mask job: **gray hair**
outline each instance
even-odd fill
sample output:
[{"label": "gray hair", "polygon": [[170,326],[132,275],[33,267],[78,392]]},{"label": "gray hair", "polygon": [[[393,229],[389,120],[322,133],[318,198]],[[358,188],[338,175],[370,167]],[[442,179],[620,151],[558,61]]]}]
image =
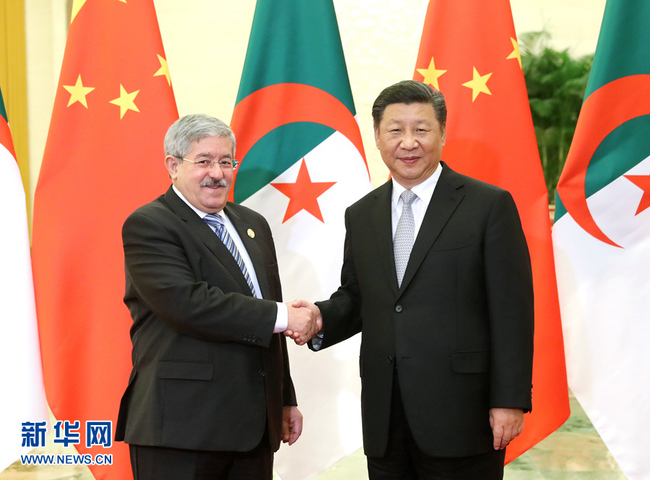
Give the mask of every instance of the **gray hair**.
[{"label": "gray hair", "polygon": [[225,137],[231,140],[233,155],[235,154],[236,143],[234,134],[230,127],[222,121],[214,117],[203,114],[191,114],[180,118],[171,125],[164,138],[165,155],[172,156],[182,159],[190,150],[193,143],[207,137]]}]

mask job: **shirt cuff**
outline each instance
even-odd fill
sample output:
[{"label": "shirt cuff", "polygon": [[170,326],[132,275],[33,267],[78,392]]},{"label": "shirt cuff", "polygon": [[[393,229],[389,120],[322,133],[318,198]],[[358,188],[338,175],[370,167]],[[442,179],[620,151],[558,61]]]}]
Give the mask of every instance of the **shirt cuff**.
[{"label": "shirt cuff", "polygon": [[323,340],[324,336],[323,332],[321,329],[311,341],[311,345],[313,350],[315,351],[319,351],[322,347]]},{"label": "shirt cuff", "polygon": [[277,313],[275,325],[273,333],[280,333],[286,331],[288,324],[288,308],[286,304],[277,301]]}]

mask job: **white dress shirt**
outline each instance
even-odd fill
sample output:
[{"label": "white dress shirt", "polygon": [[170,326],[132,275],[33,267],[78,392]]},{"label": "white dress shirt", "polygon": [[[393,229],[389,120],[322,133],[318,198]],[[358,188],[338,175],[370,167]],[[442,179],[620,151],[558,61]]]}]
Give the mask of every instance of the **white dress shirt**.
[{"label": "white dress shirt", "polygon": [[[416,239],[436,186],[440,177],[443,168],[440,163],[437,168],[429,178],[410,189],[416,196],[411,205],[415,224],[414,239]],[[392,180],[393,186],[391,206],[392,236],[394,238],[398,222],[402,212],[403,202],[399,196],[407,189],[401,185],[393,178]]]}]

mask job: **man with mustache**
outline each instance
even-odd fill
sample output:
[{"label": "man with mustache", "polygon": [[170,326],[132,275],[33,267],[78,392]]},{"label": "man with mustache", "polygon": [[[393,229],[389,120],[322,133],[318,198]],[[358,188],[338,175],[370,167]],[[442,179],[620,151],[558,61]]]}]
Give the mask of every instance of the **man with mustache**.
[{"label": "man with mustache", "polygon": [[302,422],[290,374],[284,332],[288,331],[299,345],[308,341],[320,328],[310,310],[281,303],[281,287],[271,230],[262,216],[245,207],[227,201],[236,166],[234,134],[224,122],[206,115],[188,115],[174,122],[165,136],[165,165],[173,184],[164,195],[131,213],[123,227],[126,279],[125,302],[134,321],[131,329],[133,370],[121,403],[115,439],[129,442],[134,480],[183,480],[187,479],[272,480],[273,455],[282,441],[293,444],[301,434]]}]

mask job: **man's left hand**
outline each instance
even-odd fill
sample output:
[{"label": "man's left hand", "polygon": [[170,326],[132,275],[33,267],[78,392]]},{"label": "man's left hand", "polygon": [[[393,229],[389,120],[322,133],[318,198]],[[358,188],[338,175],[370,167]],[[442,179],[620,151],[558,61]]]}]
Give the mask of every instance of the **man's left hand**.
[{"label": "man's left hand", "polygon": [[296,406],[287,406],[283,408],[283,418],[282,441],[291,445],[299,438],[302,432],[303,420],[303,416]]},{"label": "man's left hand", "polygon": [[504,408],[492,408],[489,413],[490,419],[490,425],[493,431],[494,447],[495,450],[502,450],[517,436],[523,431],[524,414],[522,409]]}]

